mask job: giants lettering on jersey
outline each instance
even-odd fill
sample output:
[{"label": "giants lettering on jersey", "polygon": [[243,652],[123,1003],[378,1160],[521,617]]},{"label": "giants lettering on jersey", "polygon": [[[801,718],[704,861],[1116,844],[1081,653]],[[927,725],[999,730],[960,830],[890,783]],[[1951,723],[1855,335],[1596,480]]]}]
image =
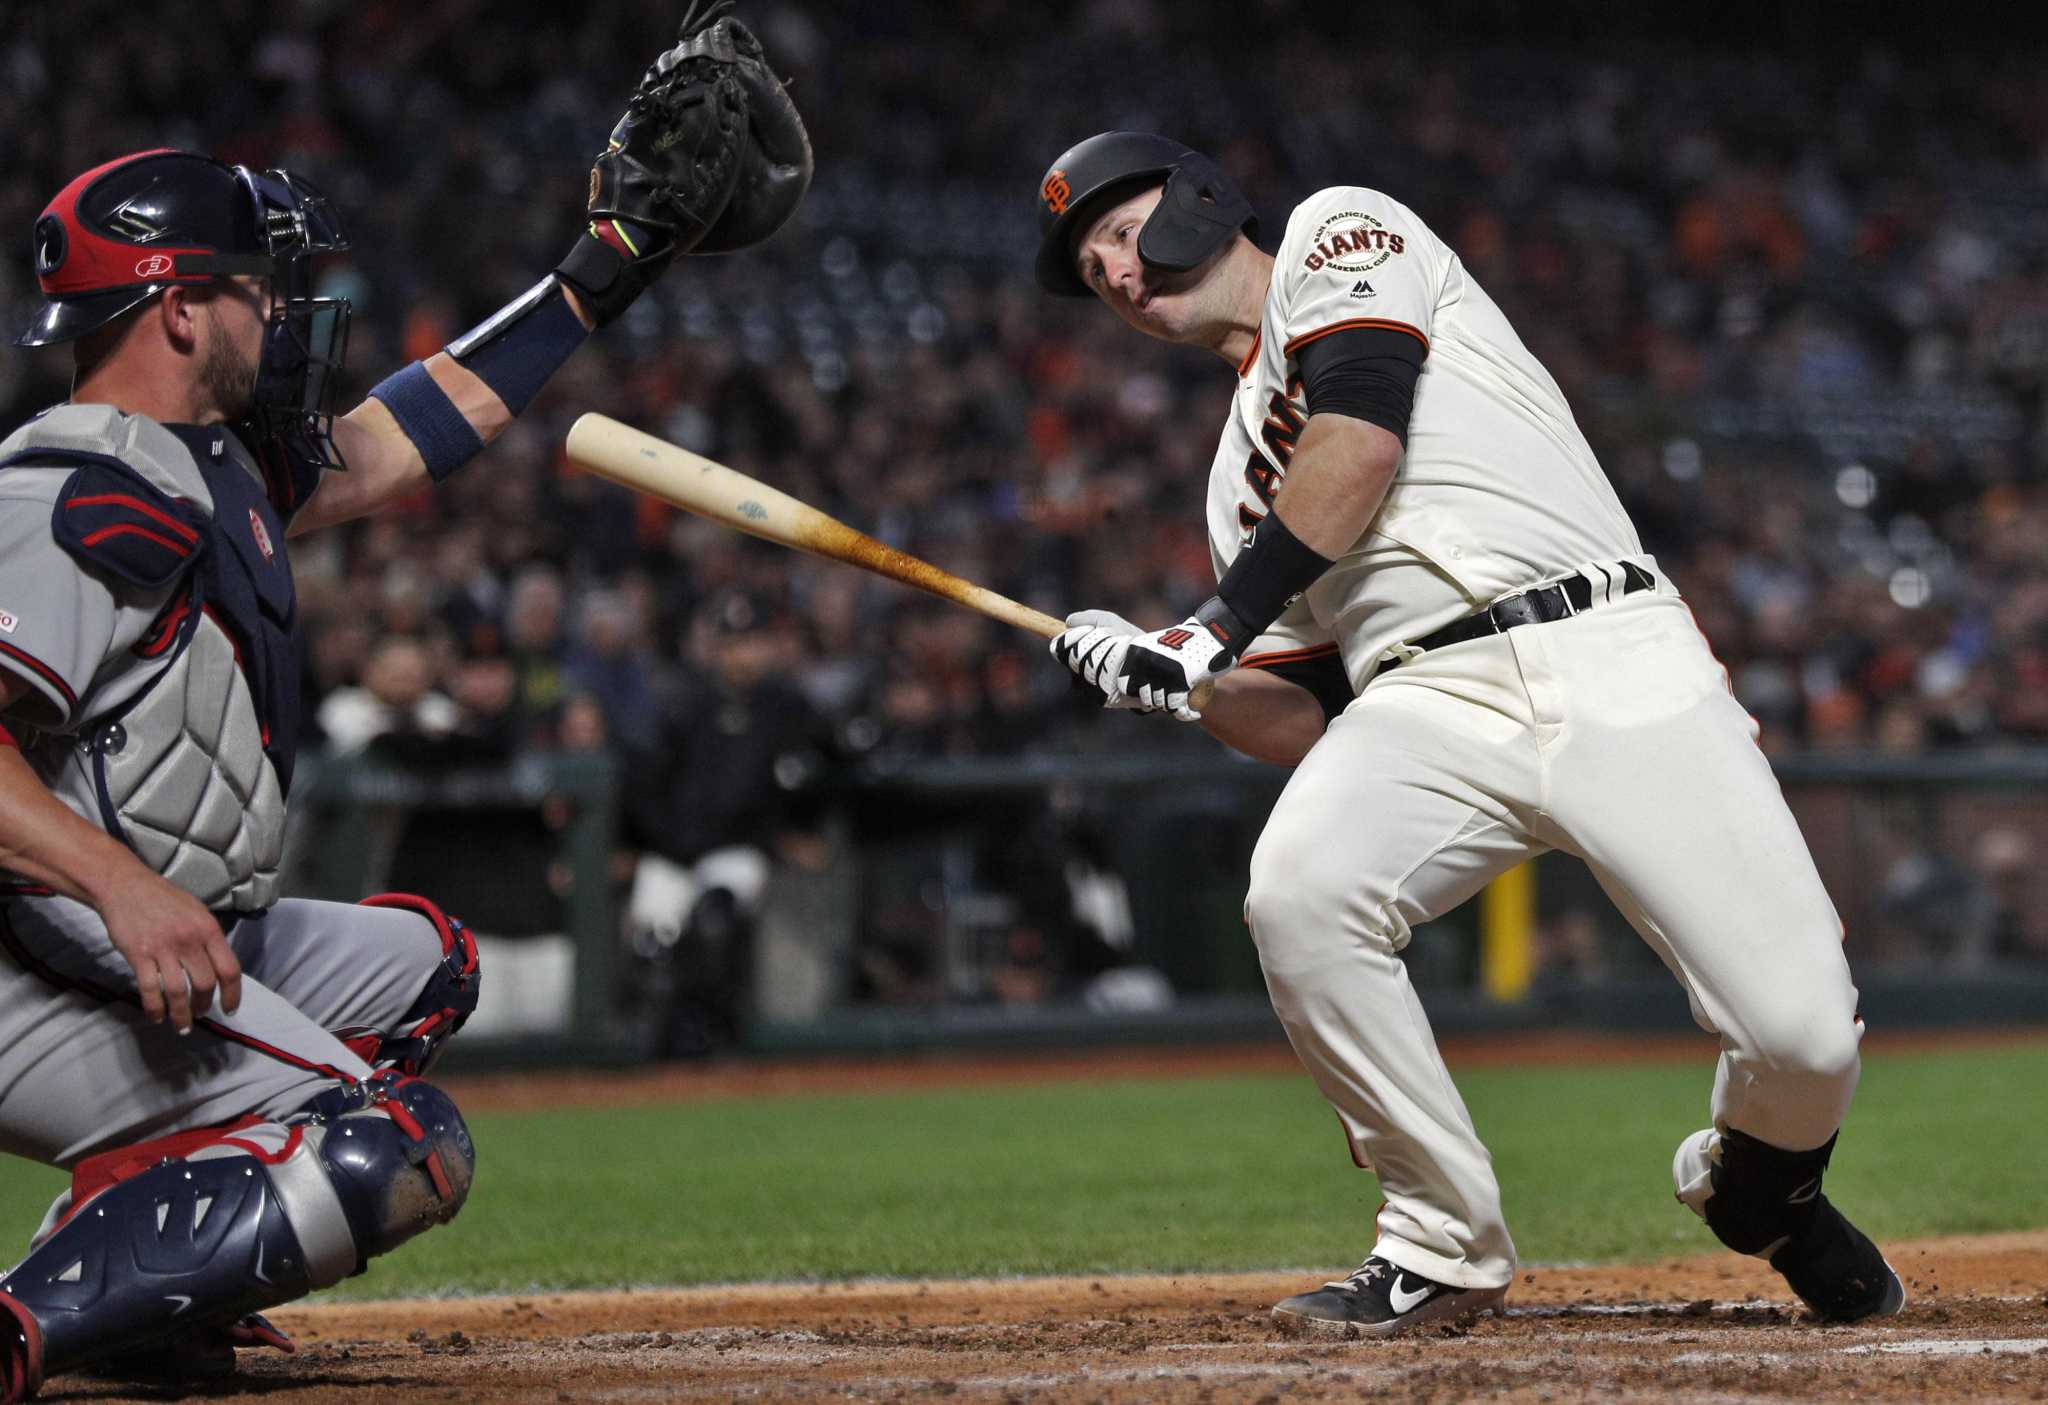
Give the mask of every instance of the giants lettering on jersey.
[{"label": "giants lettering on jersey", "polygon": [[1302,262],[1308,271],[1315,272],[1325,268],[1347,273],[1363,273],[1379,267],[1393,257],[1404,252],[1405,244],[1402,236],[1387,229],[1381,220],[1367,213],[1347,210],[1338,212],[1322,223],[1315,232],[1314,247]]},{"label": "giants lettering on jersey", "polygon": [[[1276,392],[1270,397],[1267,415],[1259,433],[1272,461],[1255,451],[1245,465],[1244,478],[1258,502],[1269,512],[1283,481],[1299,435],[1307,420],[1307,412],[1302,393],[1302,379],[1298,372],[1290,376],[1285,393]],[[1240,503],[1238,513],[1243,543],[1248,543],[1254,529],[1265,514]]]}]

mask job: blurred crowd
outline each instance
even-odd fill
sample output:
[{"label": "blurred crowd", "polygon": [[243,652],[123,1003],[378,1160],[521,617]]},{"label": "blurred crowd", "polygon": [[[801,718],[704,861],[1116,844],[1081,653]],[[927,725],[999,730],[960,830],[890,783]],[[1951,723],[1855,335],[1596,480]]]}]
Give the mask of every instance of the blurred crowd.
[{"label": "blurred crowd", "polygon": [[[1845,35],[1585,33],[1600,8],[1564,3],[1541,38],[1497,31],[1507,10],[1473,5],[1470,32],[1366,10],[1302,25],[1296,5],[1132,0],[822,6],[753,0],[745,6],[812,127],[820,175],[798,220],[761,251],[683,263],[620,324],[592,341],[479,463],[395,513],[296,543],[315,738],[486,758],[533,746],[672,755],[677,736],[772,690],[774,725],[826,762],[1207,745],[1192,729],[1087,711],[1035,639],[852,571],[769,548],[578,474],[561,452],[569,421],[597,409],[713,455],[897,545],[1051,612],[1109,606],[1153,628],[1198,603],[1212,583],[1201,518],[1205,475],[1232,384],[1204,355],[1158,347],[1030,285],[1034,183],[1067,144],[1109,126],[1162,130],[1216,153],[1252,194],[1270,248],[1294,202],[1328,183],[1373,184],[1412,206],[1444,236],[1561,383],[1649,546],[1680,586],[1772,748],[1923,749],[2048,737],[2048,89],[2023,46]],[[548,12],[471,0],[221,0],[160,26],[86,0],[12,14],[0,48],[0,117],[14,144],[0,179],[0,223],[17,255],[0,262],[0,306],[20,318],[33,301],[27,238],[37,210],[71,174],[126,150],[171,143],[303,172],[335,198],[357,244],[324,281],[356,304],[352,391],[439,347],[544,274],[576,234],[588,160],[676,19],[667,8],[605,0]],[[0,359],[0,429],[66,393],[63,352]],[[1829,23],[1827,6],[1789,6],[1808,26]]]}]

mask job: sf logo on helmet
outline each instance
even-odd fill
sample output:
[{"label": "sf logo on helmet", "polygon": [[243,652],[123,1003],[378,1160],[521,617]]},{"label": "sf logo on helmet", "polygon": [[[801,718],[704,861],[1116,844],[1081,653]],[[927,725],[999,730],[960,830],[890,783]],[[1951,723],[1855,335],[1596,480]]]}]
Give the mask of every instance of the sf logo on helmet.
[{"label": "sf logo on helmet", "polygon": [[1064,171],[1054,170],[1047,177],[1041,192],[1050,211],[1055,214],[1063,213],[1071,196],[1071,189]]}]

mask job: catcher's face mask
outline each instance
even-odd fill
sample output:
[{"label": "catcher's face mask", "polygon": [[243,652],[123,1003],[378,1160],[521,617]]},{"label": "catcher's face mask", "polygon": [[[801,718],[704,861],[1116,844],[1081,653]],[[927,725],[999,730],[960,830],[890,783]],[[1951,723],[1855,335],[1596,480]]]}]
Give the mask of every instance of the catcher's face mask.
[{"label": "catcher's face mask", "polygon": [[332,437],[333,401],[337,376],[344,364],[351,307],[348,300],[314,296],[311,263],[313,256],[347,251],[349,243],[328,201],[302,179],[278,168],[257,173],[237,166],[236,174],[253,208],[263,267],[236,268],[233,272],[264,272],[272,283],[272,309],[258,370],[253,405],[245,436],[259,456],[282,453],[286,464],[340,469],[346,467]]},{"label": "catcher's face mask", "polygon": [[258,455],[291,469],[293,482],[342,465],[331,436],[333,377],[344,359],[349,303],[313,296],[310,263],[314,256],[345,251],[349,245],[327,201],[306,182],[282,170],[253,171],[192,152],[155,148],[119,158],[75,177],[46,207],[35,224],[35,269],[46,303],[14,340],[18,346],[44,346],[70,341],[111,323],[174,285],[198,285],[243,275],[270,282],[274,306],[261,355],[251,416],[236,427]]}]

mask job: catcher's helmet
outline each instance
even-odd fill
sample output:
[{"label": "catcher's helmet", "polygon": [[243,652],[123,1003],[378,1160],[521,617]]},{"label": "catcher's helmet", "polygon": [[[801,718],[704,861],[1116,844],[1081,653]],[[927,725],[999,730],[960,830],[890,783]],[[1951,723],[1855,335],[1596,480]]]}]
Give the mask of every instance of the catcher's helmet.
[{"label": "catcher's helmet", "polygon": [[254,171],[191,152],[157,149],[124,156],[77,176],[49,203],[35,224],[35,264],[46,305],[14,339],[17,346],[41,346],[69,341],[105,325],[173,285],[196,285],[241,274],[269,280],[273,309],[259,367],[248,437],[255,448],[282,447],[294,460],[339,467],[330,434],[331,392],[345,352],[349,303],[312,295],[311,256],[343,252],[349,244],[327,201],[306,182],[282,170]]},{"label": "catcher's helmet", "polygon": [[1098,134],[1070,148],[1051,164],[1037,190],[1040,244],[1035,267],[1038,284],[1047,291],[1065,296],[1089,296],[1090,290],[1076,272],[1071,244],[1112,196],[1124,198],[1149,184],[1165,183],[1164,196],[1139,233],[1138,252],[1147,266],[1180,273],[1199,266],[1240,230],[1256,231],[1256,214],[1237,186],[1214,160],[1167,138],[1147,133],[1118,131]]}]

